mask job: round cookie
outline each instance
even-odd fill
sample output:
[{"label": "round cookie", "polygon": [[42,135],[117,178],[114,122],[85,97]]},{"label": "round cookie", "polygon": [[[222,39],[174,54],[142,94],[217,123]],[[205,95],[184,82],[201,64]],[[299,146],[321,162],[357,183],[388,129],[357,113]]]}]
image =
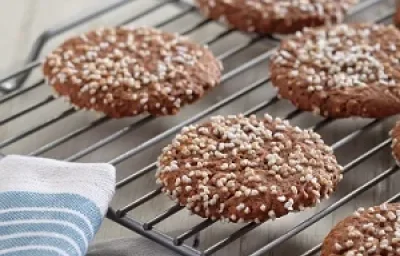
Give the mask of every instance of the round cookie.
[{"label": "round cookie", "polygon": [[365,256],[400,255],[400,204],[383,204],[383,205],[366,209],[361,208],[351,216],[345,219],[334,227],[333,229],[325,239],[323,243],[321,256]]},{"label": "round cookie", "polygon": [[397,1],[397,9],[395,15],[393,17],[393,21],[395,25],[399,28],[400,28],[400,1]]},{"label": "round cookie", "polygon": [[221,76],[222,65],[207,48],[196,44],[181,36],[160,31],[156,29],[144,27],[136,28],[122,28],[101,28],[70,39],[65,42],[45,59],[43,67],[44,76],[57,93],[65,97],[73,104],[79,108],[95,110],[115,118],[136,115],[145,112],[155,115],[169,115],[176,114],[182,106],[192,103],[203,96],[206,92],[218,84]]},{"label": "round cookie", "polygon": [[358,0],[195,0],[201,12],[207,17],[225,22],[236,28],[244,31],[262,33],[278,33],[285,34],[292,33],[307,27],[313,27],[342,21],[345,14],[349,8],[358,2]]},{"label": "round cookie", "polygon": [[334,26],[315,29],[307,29],[282,42],[277,52],[272,58],[270,65],[271,78],[273,85],[277,87],[281,97],[288,99],[300,109],[329,117],[337,118],[355,116],[374,118],[380,118],[400,113],[400,32],[393,26],[366,24],[343,24]]},{"label": "round cookie", "polygon": [[341,168],[338,164],[331,148],[324,144],[319,135],[310,130],[303,130],[292,126],[286,121],[266,115],[259,119],[254,116],[248,118],[241,115],[234,115],[226,117],[217,116],[204,123],[183,128],[170,145],[165,147],[158,161],[157,182],[162,185],[164,192],[178,203],[185,206],[194,213],[203,217],[241,223],[250,221],[261,222],[283,216],[291,212],[300,211],[319,203],[321,199],[329,197],[342,177]]}]

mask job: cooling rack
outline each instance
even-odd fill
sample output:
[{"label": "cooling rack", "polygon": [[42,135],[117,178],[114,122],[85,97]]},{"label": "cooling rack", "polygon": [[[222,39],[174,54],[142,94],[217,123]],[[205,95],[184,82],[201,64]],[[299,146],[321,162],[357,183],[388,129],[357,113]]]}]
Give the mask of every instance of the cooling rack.
[{"label": "cooling rack", "polygon": [[[124,120],[112,120],[103,116],[90,119],[87,114],[70,107],[60,107],[59,99],[41,92],[47,91],[43,78],[30,82],[41,63],[40,54],[47,43],[54,38],[99,17],[128,6],[140,0],[118,1],[94,12],[48,30],[41,34],[32,48],[26,66],[0,79],[0,91],[4,94],[0,99],[0,150],[4,153],[23,153],[33,156],[63,156],[59,158],[69,161],[81,161],[109,148],[122,147],[108,162],[117,167],[119,179],[117,186],[116,202],[110,208],[107,215],[108,219],[158,243],[182,255],[216,255],[237,241],[245,239],[249,244],[260,234],[270,233],[269,223],[263,224],[252,223],[241,225],[232,224],[220,234],[211,237],[209,230],[219,230],[221,223],[197,218],[193,221],[179,217],[188,214],[183,207],[171,204],[161,193],[161,189],[156,187],[154,178],[156,154],[165,143],[184,126],[197,122],[214,114],[241,112],[248,115],[266,112],[289,119],[305,128],[310,128],[321,133],[329,142],[344,165],[345,183],[352,181],[351,177],[362,180],[358,183],[345,185],[350,188],[328,201],[307,214],[297,213],[289,226],[284,224],[289,216],[274,222],[286,227],[275,229],[276,235],[267,236],[255,245],[236,255],[273,255],[291,240],[333,214],[341,216],[338,210],[372,189],[384,190],[397,182],[390,179],[399,169],[390,159],[389,150],[391,141],[386,134],[394,119],[374,120],[342,120],[322,119],[296,109],[286,102],[278,98],[271,86],[266,66],[281,37],[274,35],[261,36],[241,33],[210,20],[201,17],[193,6],[186,2],[175,0],[154,1],[144,10],[123,18],[119,25],[141,23],[147,24],[147,19],[156,16],[158,21],[148,24],[187,35],[202,43],[209,45],[226,68],[221,85],[194,106],[188,106],[175,117],[155,118],[145,115]],[[363,0],[351,10],[348,21],[368,21],[380,23],[389,23],[394,12],[394,2],[382,0]],[[291,255],[311,256],[318,253],[321,245],[312,246],[282,250]],[[398,201],[400,194],[381,193],[388,200],[377,198],[380,203]],[[96,140],[81,145],[82,138],[100,133]],[[53,126],[56,131],[61,126],[69,126],[51,137],[47,131]],[[168,229],[178,224],[184,230],[172,235]],[[27,152],[23,150],[29,138],[33,145]],[[19,105],[18,109],[9,113],[4,109],[10,109],[10,105]],[[39,112],[32,123],[27,121],[35,112]],[[348,146],[359,149],[353,152],[345,151]],[[140,208],[146,208],[148,213],[153,207],[158,209],[148,214]],[[175,10],[169,15],[165,15],[167,8]],[[36,138],[50,136],[37,143]],[[374,164],[378,159],[385,164],[380,165]],[[28,99],[34,103],[20,104]],[[139,193],[126,194],[131,189]],[[74,150],[69,148],[72,142]],[[124,193],[123,199],[117,199]],[[147,185],[146,180],[152,181]]]}]

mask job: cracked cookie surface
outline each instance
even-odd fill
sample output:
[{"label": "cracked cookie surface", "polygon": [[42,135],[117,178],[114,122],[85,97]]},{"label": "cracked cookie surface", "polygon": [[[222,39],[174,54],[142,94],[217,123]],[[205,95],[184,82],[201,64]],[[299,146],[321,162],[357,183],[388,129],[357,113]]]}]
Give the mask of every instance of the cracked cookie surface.
[{"label": "cracked cookie surface", "polygon": [[363,256],[400,255],[400,204],[385,204],[375,207],[371,207],[367,209],[361,208],[355,212],[352,216],[348,217],[336,225],[325,239],[323,244],[321,256]]},{"label": "cracked cookie surface", "polygon": [[280,33],[285,34],[292,33],[307,27],[312,27],[341,22],[349,8],[358,2],[358,0],[195,0],[201,12],[207,17],[224,22],[238,29],[249,32],[266,33]]},{"label": "cracked cookie surface", "polygon": [[272,58],[270,66],[271,78],[273,85],[278,88],[280,96],[291,101],[298,108],[328,117],[344,117],[357,116],[375,118],[380,118],[400,113],[400,31],[393,26],[370,24],[343,24],[330,27],[307,29],[282,42],[276,55]]},{"label": "cracked cookie surface", "polygon": [[206,218],[224,220],[234,222],[260,222],[281,217],[291,212],[300,211],[313,206],[331,194],[342,177],[341,170],[330,147],[326,145],[318,134],[310,130],[304,130],[292,126],[286,121],[266,115],[262,119],[252,116],[248,118],[241,115],[233,115],[228,117],[219,116],[213,117],[208,121],[198,125],[193,125],[183,128],[170,145],[166,146],[158,160],[157,182],[161,184],[164,192],[178,203],[185,206],[194,213]]},{"label": "cracked cookie surface", "polygon": [[177,113],[183,106],[194,102],[219,83],[222,69],[222,65],[207,48],[194,43],[179,35],[164,32],[149,27],[129,28],[101,28],[69,39],[46,57],[43,67],[45,78],[54,89],[56,93],[67,99],[78,108],[94,110],[115,118],[137,115],[146,112],[155,115],[172,115]]}]

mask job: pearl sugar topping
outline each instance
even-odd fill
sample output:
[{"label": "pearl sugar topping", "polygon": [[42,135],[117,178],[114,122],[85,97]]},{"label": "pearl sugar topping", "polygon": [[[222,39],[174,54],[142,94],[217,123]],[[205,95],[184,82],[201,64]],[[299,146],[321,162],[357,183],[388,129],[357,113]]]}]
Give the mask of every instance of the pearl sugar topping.
[{"label": "pearl sugar topping", "polygon": [[[156,175],[158,182],[162,184],[165,192],[193,211],[198,213],[196,207],[203,212],[206,217],[223,218],[236,222],[240,219],[263,221],[284,215],[292,211],[298,211],[316,204],[324,197],[328,197],[341,177],[340,172],[341,168],[337,163],[330,147],[326,146],[319,135],[309,130],[303,130],[297,127],[293,127],[286,121],[266,115],[262,119],[252,116],[248,118],[241,115],[226,116],[215,116],[208,122],[198,125],[191,125],[182,129],[170,145],[165,148],[158,161],[159,168]],[[191,185],[190,194],[180,187],[184,185]],[[228,207],[233,207],[237,213],[232,217]],[[266,196],[272,199],[269,203],[263,201]],[[279,208],[270,204],[275,201]],[[185,184],[181,184],[182,180],[186,180]],[[176,180],[180,181],[177,187]]]},{"label": "pearl sugar topping", "polygon": [[397,33],[394,27],[382,25],[371,25],[367,24],[355,25],[342,24],[342,25],[319,29],[305,29],[304,32],[298,32],[295,37],[287,40],[273,59],[275,65],[289,66],[291,70],[288,75],[293,78],[302,77],[306,82],[308,86],[308,91],[322,91],[326,89],[354,87],[365,87],[370,85],[387,86],[395,86],[399,81],[388,72],[388,65],[399,65],[396,41],[384,40],[380,37],[392,34]]}]

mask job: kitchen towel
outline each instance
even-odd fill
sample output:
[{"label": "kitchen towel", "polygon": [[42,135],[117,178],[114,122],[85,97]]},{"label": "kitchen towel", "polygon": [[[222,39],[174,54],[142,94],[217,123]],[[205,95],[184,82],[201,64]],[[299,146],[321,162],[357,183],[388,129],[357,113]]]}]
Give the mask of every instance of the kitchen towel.
[{"label": "kitchen towel", "polygon": [[98,230],[101,224],[115,190],[115,168],[108,164],[93,164],[71,163],[47,159],[11,155],[0,159],[0,256],[80,256],[85,255],[89,244]]}]

